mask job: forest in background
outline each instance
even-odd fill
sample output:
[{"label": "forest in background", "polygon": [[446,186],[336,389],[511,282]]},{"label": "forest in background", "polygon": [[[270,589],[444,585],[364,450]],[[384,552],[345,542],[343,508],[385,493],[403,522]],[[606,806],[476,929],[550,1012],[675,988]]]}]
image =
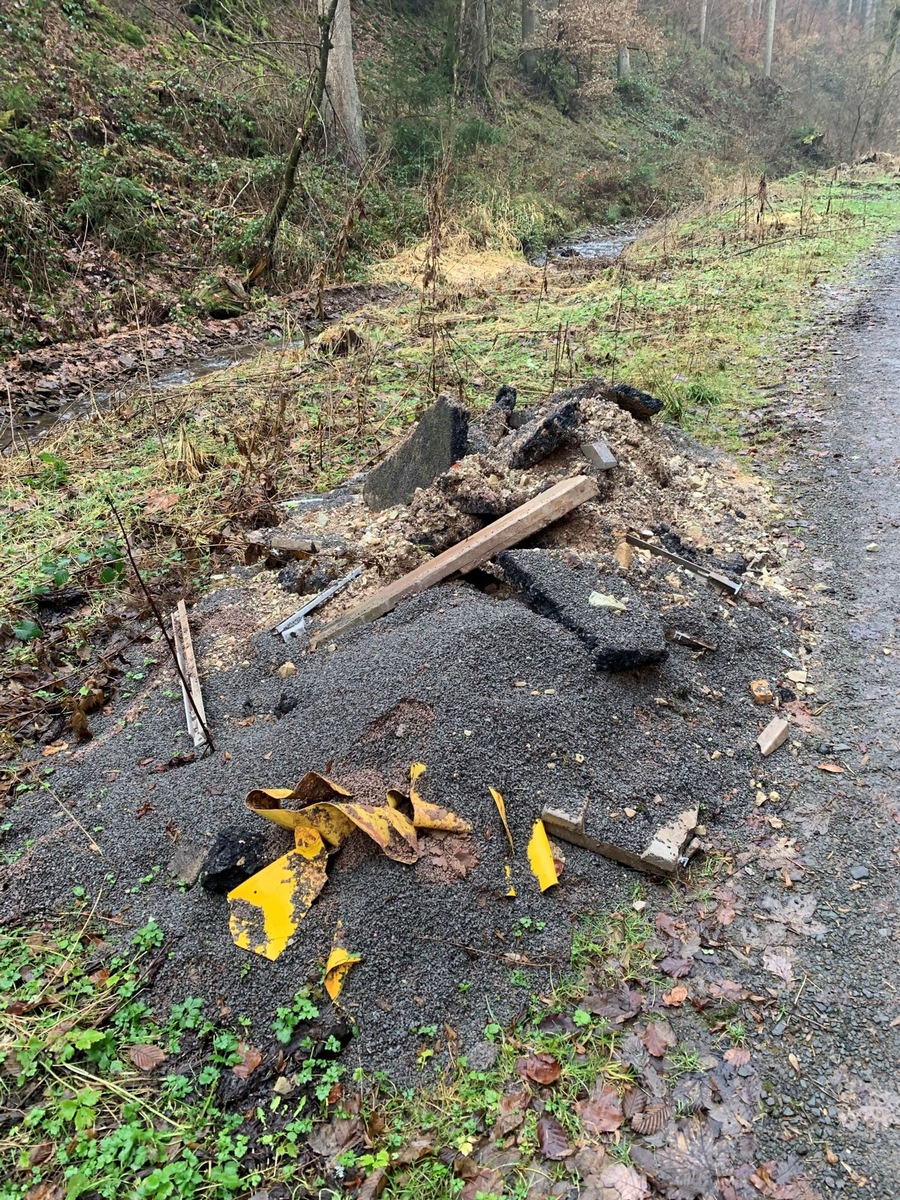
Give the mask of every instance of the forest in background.
[{"label": "forest in background", "polygon": [[[367,266],[428,234],[430,193],[440,181],[443,215],[480,246],[516,246],[531,254],[578,225],[658,215],[703,194],[713,182],[732,172],[781,174],[798,167],[824,166],[897,146],[899,115],[896,50],[900,11],[875,0],[562,0],[394,0],[390,3],[259,0],[154,0],[153,4],[91,0],[13,0],[2,19],[5,63],[0,82],[0,349],[3,353],[206,313],[225,315],[311,282],[364,279]],[[261,271],[261,253],[281,197],[276,245]],[[282,194],[292,146],[297,185]]]}]

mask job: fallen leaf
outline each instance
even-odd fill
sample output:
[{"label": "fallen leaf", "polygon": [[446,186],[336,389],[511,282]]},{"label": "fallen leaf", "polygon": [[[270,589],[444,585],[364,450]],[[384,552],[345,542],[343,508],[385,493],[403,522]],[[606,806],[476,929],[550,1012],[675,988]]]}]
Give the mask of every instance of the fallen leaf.
[{"label": "fallen leaf", "polygon": [[383,1168],[378,1168],[367,1176],[356,1195],[355,1200],[376,1200],[380,1197],[388,1183],[388,1172]]},{"label": "fallen leaf", "polygon": [[836,764],[830,763],[820,763],[817,768],[821,771],[833,774],[843,774],[845,769]]},{"label": "fallen leaf", "polygon": [[692,963],[683,957],[679,956],[668,956],[659,963],[659,968],[663,973],[668,975],[673,978],[681,978],[687,976],[692,971]]},{"label": "fallen leaf", "polygon": [[532,1097],[528,1089],[520,1086],[501,1097],[498,1107],[499,1115],[492,1132],[492,1137],[496,1140],[504,1137],[517,1128],[524,1122],[526,1112],[530,1105]]},{"label": "fallen leaf", "polygon": [[788,1060],[791,1066],[798,1075],[800,1074],[801,1070],[799,1059],[794,1053],[788,1053]]},{"label": "fallen leaf", "polygon": [[686,988],[680,985],[675,987],[669,992],[662,995],[663,1004],[669,1007],[679,1007],[687,999],[688,993]]},{"label": "fallen leaf", "polygon": [[659,1133],[667,1125],[674,1115],[675,1107],[670,1101],[662,1101],[635,1112],[631,1120],[632,1127],[636,1133],[649,1136]]},{"label": "fallen leaf", "polygon": [[494,800],[504,828],[510,848],[511,852],[515,853],[514,846],[506,815],[505,804],[502,796],[494,787],[489,787],[490,794]]},{"label": "fallen leaf", "polygon": [[256,1048],[240,1040],[237,1047],[237,1051],[242,1061],[232,1067],[232,1072],[238,1079],[246,1080],[260,1064],[262,1060],[262,1055]]},{"label": "fallen leaf", "polygon": [[786,983],[791,984],[794,979],[792,964],[788,958],[771,950],[767,950],[763,954],[762,963],[765,970],[780,978]]},{"label": "fallen leaf", "polygon": [[178,494],[159,491],[152,491],[146,495],[143,511],[145,515],[169,511],[177,505],[180,499]]},{"label": "fallen leaf", "polygon": [[411,1165],[434,1153],[434,1138],[430,1135],[418,1135],[405,1144],[392,1160],[394,1166],[399,1166]]},{"label": "fallen leaf", "polygon": [[560,1064],[554,1056],[545,1052],[539,1052],[519,1059],[516,1064],[516,1073],[541,1085],[549,1085],[555,1082],[560,1078],[561,1072]]},{"label": "fallen leaf", "polygon": [[25,1194],[23,1200],[62,1200],[66,1193],[63,1187],[57,1184],[47,1181],[38,1184],[28,1190]]},{"label": "fallen leaf", "polygon": [[597,1177],[592,1190],[585,1195],[585,1200],[638,1200],[648,1200],[650,1194],[646,1179],[634,1167],[621,1163],[616,1163],[605,1167]]},{"label": "fallen leaf", "polygon": [[539,1148],[543,1157],[552,1161],[559,1161],[568,1157],[573,1153],[573,1148],[569,1144],[564,1129],[558,1120],[554,1116],[544,1115],[537,1122],[537,1136]]},{"label": "fallen leaf", "polygon": [[648,1024],[641,1038],[648,1052],[651,1056],[660,1058],[664,1056],[668,1050],[676,1044],[677,1040],[675,1032],[667,1020],[663,1019]]},{"label": "fallen leaf", "polygon": [[55,1147],[53,1141],[44,1141],[32,1147],[28,1153],[28,1163],[29,1167],[35,1167],[47,1161],[54,1153]]},{"label": "fallen leaf", "polygon": [[615,1089],[601,1080],[588,1099],[576,1102],[575,1111],[585,1130],[590,1134],[596,1134],[614,1132],[622,1125],[624,1118],[621,1099]]},{"label": "fallen leaf", "polygon": [[750,1062],[751,1056],[750,1050],[745,1047],[731,1047],[724,1054],[724,1060],[736,1069],[746,1065]]},{"label": "fallen leaf", "polygon": [[363,1140],[365,1136],[365,1130],[362,1120],[357,1116],[347,1118],[335,1117],[330,1122],[317,1125],[308,1136],[308,1146],[315,1154],[325,1159],[333,1159]]},{"label": "fallen leaf", "polygon": [[167,1058],[167,1054],[159,1047],[147,1044],[140,1044],[131,1047],[128,1052],[130,1061],[141,1071],[149,1072],[160,1066]]},{"label": "fallen leaf", "polygon": [[551,887],[558,885],[558,878],[554,862],[552,849],[542,820],[537,820],[533,826],[532,834],[527,847],[527,853],[532,872],[538,881],[541,892],[545,892]]}]

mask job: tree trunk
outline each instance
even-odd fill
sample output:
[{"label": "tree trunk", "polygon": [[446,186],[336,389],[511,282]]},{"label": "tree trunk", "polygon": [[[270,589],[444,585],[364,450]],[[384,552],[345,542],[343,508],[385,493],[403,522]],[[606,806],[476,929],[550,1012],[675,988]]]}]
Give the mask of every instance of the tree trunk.
[{"label": "tree trunk", "polygon": [[699,44],[701,48],[705,45],[707,24],[708,0],[701,0],[699,39]]},{"label": "tree trunk", "polygon": [[522,68],[527,75],[532,76],[535,72],[537,64],[537,52],[535,45],[538,29],[537,0],[521,0],[521,51],[520,60]]},{"label": "tree trunk", "polygon": [[[354,69],[350,0],[338,0],[331,35],[331,52],[328,56],[323,117],[328,134],[339,146],[346,163],[357,172],[362,170],[366,155],[366,140],[361,107]],[[318,0],[320,17],[324,17],[330,6],[330,0]]]},{"label": "tree trunk", "polygon": [[777,3],[777,0],[768,0],[768,10],[764,66],[764,75],[771,78]]},{"label": "tree trunk", "polygon": [[339,0],[328,0],[327,10],[319,15],[320,38],[319,57],[312,97],[302,125],[297,131],[283,171],[278,194],[263,224],[256,259],[243,283],[248,288],[271,268],[278,231],[296,186],[296,176],[301,156],[314,140],[320,124],[331,45],[331,33]]},{"label": "tree trunk", "polygon": [[617,64],[617,78],[621,80],[629,77],[630,73],[630,51],[627,44],[620,43],[618,47]]}]

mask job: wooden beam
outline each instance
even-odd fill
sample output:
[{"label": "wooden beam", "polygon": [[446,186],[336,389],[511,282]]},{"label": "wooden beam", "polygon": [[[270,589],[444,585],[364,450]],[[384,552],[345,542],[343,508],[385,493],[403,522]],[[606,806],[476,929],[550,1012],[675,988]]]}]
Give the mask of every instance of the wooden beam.
[{"label": "wooden beam", "polygon": [[496,554],[511,547],[566,515],[582,503],[596,496],[598,489],[596,481],[588,476],[578,476],[563,480],[468,538],[381,589],[320,630],[310,641],[313,649],[361,625],[389,613],[403,600],[427,589],[455,573],[465,573],[484,563]]}]

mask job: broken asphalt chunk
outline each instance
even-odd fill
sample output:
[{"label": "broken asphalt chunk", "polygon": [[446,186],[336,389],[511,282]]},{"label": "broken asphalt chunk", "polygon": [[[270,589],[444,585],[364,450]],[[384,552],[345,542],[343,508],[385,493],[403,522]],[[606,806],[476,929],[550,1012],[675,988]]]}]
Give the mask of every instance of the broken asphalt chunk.
[{"label": "broken asphalt chunk", "polygon": [[217,894],[226,894],[239,886],[264,866],[265,839],[261,834],[248,832],[238,827],[227,826],[219,830],[212,845],[206,855],[199,870],[199,881],[204,890]]},{"label": "broken asphalt chunk", "polygon": [[[544,550],[515,550],[501,553],[496,560],[512,584],[521,588],[530,606],[541,615],[558,622],[575,634],[591,651],[596,666],[601,670],[620,671],[658,664],[665,659],[668,651],[659,618],[646,605],[637,591],[620,579],[610,578],[598,581],[596,569],[574,556]],[[606,603],[591,602],[592,594],[601,597]]]},{"label": "broken asphalt chunk", "polygon": [[467,452],[469,414],[465,407],[445,396],[440,397],[426,410],[413,432],[380,463],[369,472],[363,490],[363,497],[370,510],[376,511],[410,502],[417,488],[427,488]]},{"label": "broken asphalt chunk", "polygon": [[541,461],[557,450],[577,427],[580,420],[579,399],[572,397],[554,405],[553,397],[543,413],[530,419],[502,447],[510,467],[519,469],[530,467]]},{"label": "broken asphalt chunk", "polygon": [[661,400],[639,389],[626,385],[614,385],[603,388],[602,394],[638,420],[649,420],[663,410],[664,405]]}]

